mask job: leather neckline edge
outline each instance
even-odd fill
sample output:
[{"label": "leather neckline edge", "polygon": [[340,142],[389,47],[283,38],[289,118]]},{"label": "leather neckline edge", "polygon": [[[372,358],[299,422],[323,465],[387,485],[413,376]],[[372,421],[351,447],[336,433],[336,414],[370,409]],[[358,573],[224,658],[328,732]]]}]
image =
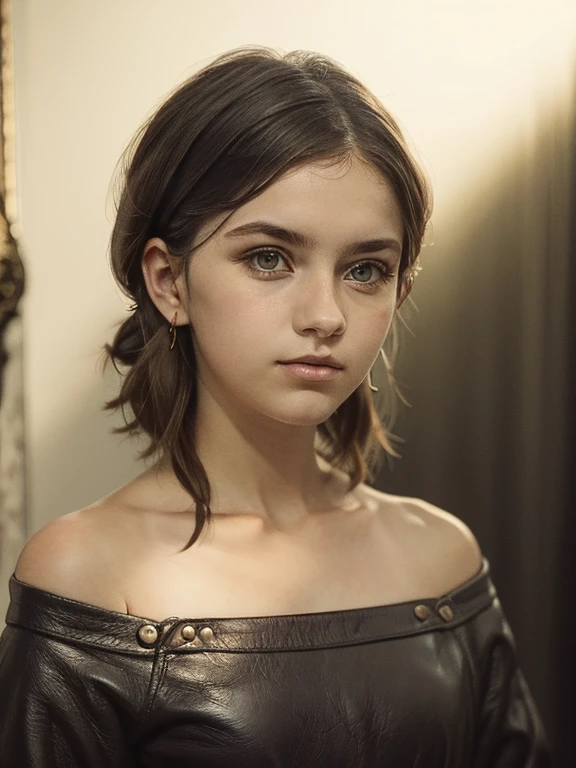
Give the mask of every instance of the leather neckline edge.
[{"label": "leather neckline edge", "polygon": [[236,616],[232,617],[206,616],[201,617],[179,616],[167,617],[161,620],[106,608],[55,593],[22,581],[16,577],[14,571],[10,577],[10,595],[17,591],[24,595],[37,595],[45,601],[56,601],[64,606],[74,607],[78,610],[96,617],[113,616],[139,623],[145,622],[156,625],[162,625],[167,622],[187,620],[229,622],[246,621],[253,622],[283,619],[297,620],[301,618],[309,620],[315,617],[341,618],[350,617],[366,612],[370,615],[420,604],[439,604],[445,601],[456,603],[465,603],[489,577],[490,569],[489,561],[483,555],[481,568],[475,575],[452,590],[440,596],[430,596],[392,603],[372,606],[364,606],[324,611],[283,614],[274,614],[258,616]]}]

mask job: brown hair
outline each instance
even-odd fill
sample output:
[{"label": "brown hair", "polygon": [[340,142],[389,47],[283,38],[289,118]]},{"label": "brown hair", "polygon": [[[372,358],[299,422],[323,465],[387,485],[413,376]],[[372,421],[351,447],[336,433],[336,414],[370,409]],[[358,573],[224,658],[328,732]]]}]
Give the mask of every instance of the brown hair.
[{"label": "brown hair", "polygon": [[[214,215],[233,211],[259,194],[287,171],[306,163],[328,160],[336,163],[357,154],[392,184],[402,213],[404,236],[399,273],[399,295],[414,272],[431,206],[429,191],[423,174],[411,156],[397,123],[370,91],[332,59],[314,52],[294,51],[284,55],[265,47],[250,46],[228,51],[180,85],[137,132],[123,155],[122,180],[110,245],[112,271],[120,287],[137,304],[131,315],[121,324],[111,345],[105,345],[107,359],[126,367],[118,397],[106,402],[105,409],[121,409],[126,424],[114,432],[145,433],[151,442],[139,457],[169,456],[176,476],[196,504],[196,524],[185,550],[197,540],[210,517],[210,483],[191,439],[196,403],[196,370],[191,334],[178,333],[175,351],[170,352],[167,323],[148,295],[140,265],[145,243],[154,236],[162,239],[183,270],[187,268],[198,229]],[[326,461],[350,474],[350,490],[373,475],[382,449],[395,456],[390,434],[381,421],[366,379],[317,430],[318,452]],[[126,417],[127,404],[133,415]]]}]

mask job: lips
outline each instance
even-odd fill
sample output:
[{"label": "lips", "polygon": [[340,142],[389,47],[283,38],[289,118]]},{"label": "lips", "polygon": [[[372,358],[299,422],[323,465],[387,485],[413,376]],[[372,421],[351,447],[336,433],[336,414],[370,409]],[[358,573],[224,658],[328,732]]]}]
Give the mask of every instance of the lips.
[{"label": "lips", "polygon": [[330,367],[338,369],[342,369],[344,367],[337,359],[332,356],[323,356],[307,355],[299,358],[288,360],[278,361],[282,364],[288,364],[299,363],[322,367]]},{"label": "lips", "polygon": [[278,362],[282,366],[287,375],[299,380],[309,382],[314,382],[319,384],[331,380],[339,374],[341,369],[330,365],[326,365],[325,359],[322,364],[307,362]]}]

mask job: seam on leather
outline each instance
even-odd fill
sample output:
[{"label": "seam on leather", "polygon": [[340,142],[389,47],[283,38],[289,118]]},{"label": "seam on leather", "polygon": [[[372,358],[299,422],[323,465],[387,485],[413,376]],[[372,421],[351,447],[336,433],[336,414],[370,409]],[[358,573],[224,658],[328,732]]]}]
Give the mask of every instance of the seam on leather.
[{"label": "seam on leather", "polygon": [[159,648],[154,657],[151,673],[142,713],[144,720],[142,724],[141,733],[145,730],[147,723],[150,718],[151,711],[159,689],[165,677],[167,666],[165,655]]}]

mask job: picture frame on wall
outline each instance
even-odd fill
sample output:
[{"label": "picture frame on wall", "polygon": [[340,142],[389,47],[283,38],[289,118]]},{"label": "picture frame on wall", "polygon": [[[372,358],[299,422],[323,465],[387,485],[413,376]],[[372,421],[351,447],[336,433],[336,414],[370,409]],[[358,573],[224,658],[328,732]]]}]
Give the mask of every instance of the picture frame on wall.
[{"label": "picture frame on wall", "polygon": [[12,0],[0,0],[0,586],[0,626],[4,625],[9,598],[7,583],[15,567],[17,556],[26,540],[25,479],[25,455],[23,357],[22,299],[25,288],[25,270],[14,231],[17,218],[17,198],[15,164],[15,128],[13,87]]}]

